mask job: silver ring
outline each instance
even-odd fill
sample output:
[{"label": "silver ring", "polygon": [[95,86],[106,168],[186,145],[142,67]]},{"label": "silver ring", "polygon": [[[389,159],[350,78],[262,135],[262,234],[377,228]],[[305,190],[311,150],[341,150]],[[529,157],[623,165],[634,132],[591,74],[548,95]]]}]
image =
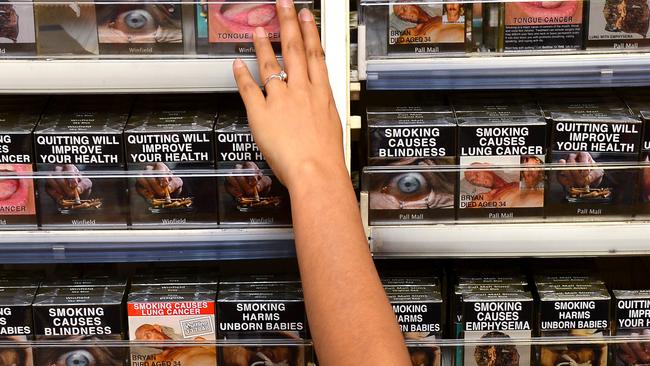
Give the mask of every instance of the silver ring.
[{"label": "silver ring", "polygon": [[278,73],[272,74],[267,77],[264,83],[264,88],[266,88],[267,84],[274,79],[277,79],[285,83],[288,77],[287,73],[283,70],[282,70]]}]

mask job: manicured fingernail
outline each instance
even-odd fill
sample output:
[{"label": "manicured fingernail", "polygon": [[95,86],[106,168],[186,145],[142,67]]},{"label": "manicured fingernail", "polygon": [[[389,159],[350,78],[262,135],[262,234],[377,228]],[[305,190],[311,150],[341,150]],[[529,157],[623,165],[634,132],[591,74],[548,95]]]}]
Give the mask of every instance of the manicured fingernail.
[{"label": "manicured fingernail", "polygon": [[255,37],[260,38],[266,38],[269,36],[263,27],[256,27],[254,31],[254,33]]},{"label": "manicured fingernail", "polygon": [[299,19],[304,22],[310,22],[314,20],[313,14],[312,13],[309,9],[305,8],[304,8],[300,10],[299,15]]},{"label": "manicured fingernail", "polygon": [[244,62],[240,59],[236,59],[233,63],[233,67],[236,69],[241,68],[245,66]]},{"label": "manicured fingernail", "polygon": [[289,8],[294,6],[293,4],[293,0],[277,0],[278,5],[281,7],[285,8]]}]

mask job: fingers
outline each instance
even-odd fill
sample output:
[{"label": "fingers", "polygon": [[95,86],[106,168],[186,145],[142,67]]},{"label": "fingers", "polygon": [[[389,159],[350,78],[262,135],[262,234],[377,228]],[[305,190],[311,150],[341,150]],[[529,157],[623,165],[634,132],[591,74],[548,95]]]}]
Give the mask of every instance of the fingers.
[{"label": "fingers", "polygon": [[259,111],[265,104],[265,98],[259,86],[252,76],[246,64],[242,60],[236,59],[233,64],[233,71],[240,95],[248,111]]},{"label": "fingers", "polygon": [[77,191],[78,189],[79,194],[82,194],[88,192],[92,189],[92,182],[90,179],[86,178],[81,178],[83,179],[80,179],[76,187]]},{"label": "fingers", "polygon": [[329,82],[324,52],[322,46],[319,33],[312,13],[308,8],[304,8],[298,13],[304,43],[309,79],[313,85],[320,86],[329,86]]},{"label": "fingers", "polygon": [[168,188],[170,192],[176,195],[182,193],[183,184],[183,180],[181,178],[177,177],[172,177],[169,183]]},{"label": "fingers", "polygon": [[239,184],[236,180],[234,176],[228,176],[227,178],[226,176],[225,188],[227,192],[231,195],[236,198],[239,198],[243,196],[243,193],[239,186]]},{"label": "fingers", "polygon": [[[277,59],[267,33],[262,27],[257,27],[254,32],[254,42],[258,63],[260,78],[263,83],[273,74],[278,74],[282,69]],[[276,90],[286,88],[286,83],[279,79],[271,79],[264,87],[268,94]]]},{"label": "fingers", "polygon": [[309,83],[303,38],[299,24],[293,0],[277,0],[276,4],[280,23],[280,34],[282,50],[282,54],[285,68],[289,77],[288,81],[289,85],[296,84],[305,84]]}]

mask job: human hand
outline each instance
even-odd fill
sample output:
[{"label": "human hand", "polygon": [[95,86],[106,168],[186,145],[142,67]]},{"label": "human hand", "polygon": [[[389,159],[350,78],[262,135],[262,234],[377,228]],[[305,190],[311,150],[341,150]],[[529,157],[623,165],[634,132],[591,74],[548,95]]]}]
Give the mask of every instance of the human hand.
[{"label": "human hand", "polygon": [[[592,187],[600,185],[604,176],[604,170],[600,169],[578,169],[574,168],[567,170],[561,170],[557,172],[557,178],[567,191],[575,187]],[[585,152],[580,152],[578,153],[572,153],[565,159],[561,159],[557,162],[560,164],[584,164],[586,165],[597,164],[589,153]]]},{"label": "human hand", "polygon": [[46,191],[55,201],[59,202],[64,199],[75,200],[75,201],[79,200],[81,196],[85,196],[90,194],[92,187],[92,182],[90,179],[83,177],[77,167],[71,164],[60,166],[56,166],[54,172],[58,173],[62,176],[70,176],[70,178],[65,178],[61,177],[48,179],[46,185]]},{"label": "human hand", "polygon": [[[278,79],[271,79],[266,86],[266,96],[254,80],[245,64],[240,59],[234,62],[233,69],[239,90],[247,110],[249,123],[255,140],[277,178],[291,191],[302,184],[310,173],[318,173],[327,176],[346,172],[342,139],[342,128],[333,98],[319,35],[312,13],[304,8],[297,14],[292,0],[278,0],[276,6],[280,23],[282,52],[285,68],[288,78],[286,83]],[[255,28],[254,41],[262,81],[282,71],[264,28]]]},{"label": "human hand", "polygon": [[[625,363],[629,365],[646,364],[650,363],[650,343],[642,342],[633,342],[629,343],[621,343],[618,348],[617,356]],[[642,331],[642,336],[647,336],[650,334],[650,330],[646,329]],[[639,333],[631,333],[630,336],[639,336]]]},{"label": "human hand", "polygon": [[148,199],[159,198],[167,199],[178,195],[182,192],[183,184],[183,179],[173,175],[171,171],[166,164],[159,162],[152,165],[147,165],[145,168],[146,171],[157,172],[164,174],[164,176],[153,176],[139,177],[136,182],[136,187],[139,194]]},{"label": "human hand", "polygon": [[256,170],[255,175],[239,176],[228,176],[226,179],[225,187],[228,193],[232,195],[235,198],[252,198],[259,199],[260,195],[268,195],[271,189],[272,183],[272,179],[268,176],[263,175],[256,164],[252,162],[247,162],[243,164],[237,164],[235,168],[239,169]]}]

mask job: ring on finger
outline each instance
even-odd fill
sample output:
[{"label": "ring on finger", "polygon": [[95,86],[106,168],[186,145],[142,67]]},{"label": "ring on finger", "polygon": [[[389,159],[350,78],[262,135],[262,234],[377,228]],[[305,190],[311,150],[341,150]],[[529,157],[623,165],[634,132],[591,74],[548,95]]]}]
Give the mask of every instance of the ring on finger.
[{"label": "ring on finger", "polygon": [[288,77],[287,73],[283,70],[280,71],[280,72],[269,75],[266,79],[264,83],[264,88],[266,88],[267,84],[271,81],[275,79],[277,79],[283,82],[287,82],[285,81],[289,78]]}]

